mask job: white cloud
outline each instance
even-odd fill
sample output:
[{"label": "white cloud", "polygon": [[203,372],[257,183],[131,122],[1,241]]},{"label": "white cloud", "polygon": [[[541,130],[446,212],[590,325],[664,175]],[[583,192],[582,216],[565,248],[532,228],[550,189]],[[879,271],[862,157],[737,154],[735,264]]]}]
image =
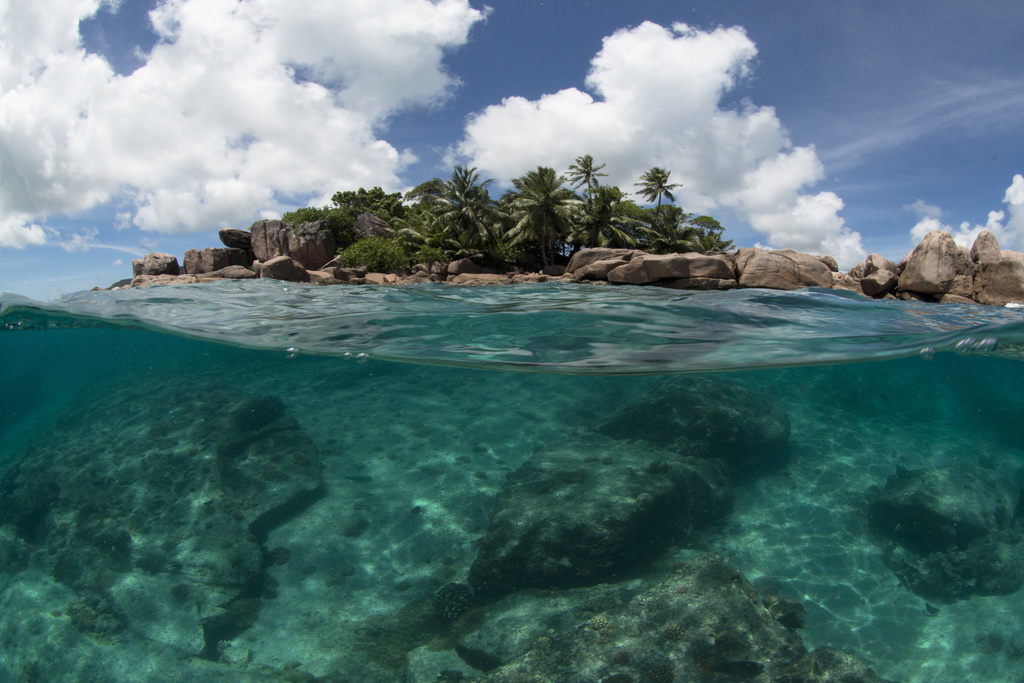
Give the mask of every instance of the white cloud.
[{"label": "white cloud", "polygon": [[710,214],[718,207],[728,207],[766,236],[771,245],[834,255],[845,268],[861,260],[865,254],[859,234],[850,230],[838,214],[844,202],[832,192],[805,194],[804,189],[822,179],[824,172],[813,147],[793,147],[773,108],[746,103],[738,109],[723,108],[722,98],[748,74],[757,49],[741,27],[701,31],[678,23],[670,29],[648,22],[605,38],[601,51],[594,57],[586,83],[589,93],[570,88],[532,100],[513,96],[472,116],[454,154],[504,183],[539,164],[564,169],[584,153],[607,165],[608,181],[630,190],[640,175],[654,165],[672,170],[671,181],[684,183],[676,193],[677,202],[690,211]]},{"label": "white cloud", "polygon": [[365,185],[399,186],[398,172],[411,158],[377,137],[388,116],[401,108],[438,103],[458,84],[440,63],[445,49],[465,43],[471,26],[485,16],[463,0],[310,0],[299,10],[287,0],[163,0],[149,15],[160,38],[137,71],[119,77],[102,58],[82,51],[77,23],[99,9],[101,0],[39,0],[0,4],[0,184],[0,215],[18,215],[21,222],[0,227],[0,247],[40,242],[44,234],[30,222],[54,213],[74,213],[117,198],[128,201],[117,222],[153,231],[189,232],[232,225],[280,210],[279,197],[315,194],[328,196],[338,188]]},{"label": "white cloud", "polygon": [[[985,224],[972,224],[968,221],[964,221],[956,228],[942,223],[939,217],[942,212],[938,207],[926,204],[923,200],[918,200],[904,208],[916,212],[921,218],[910,230],[911,237],[918,242],[931,231],[938,230],[950,233],[958,245],[970,248],[979,234],[983,231],[993,232],[1003,249],[1024,250],[1024,175],[1016,174],[1005,192],[1003,202],[1008,205],[1006,211],[994,210],[989,212]],[[922,212],[922,207],[927,208],[927,212]]]},{"label": "white cloud", "polygon": [[0,218],[0,248],[21,249],[29,245],[41,245],[46,243],[46,233],[43,227],[30,223],[25,217],[14,217]]}]

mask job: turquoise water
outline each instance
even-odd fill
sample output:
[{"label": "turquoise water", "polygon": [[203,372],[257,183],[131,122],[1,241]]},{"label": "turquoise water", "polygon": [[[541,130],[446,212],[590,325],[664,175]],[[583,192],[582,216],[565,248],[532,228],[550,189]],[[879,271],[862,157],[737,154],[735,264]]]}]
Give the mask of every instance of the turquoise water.
[{"label": "turquoise water", "polygon": [[[980,468],[1014,481],[1024,461],[1024,364],[1017,360],[1024,337],[1023,310],[874,301],[830,291],[689,293],[651,288],[549,284],[506,287],[313,287],[256,281],[75,294],[47,305],[4,294],[0,303],[0,680],[166,681],[177,680],[434,680],[442,668],[478,675],[447,646],[402,629],[402,613],[451,581],[465,581],[505,476],[554,444],[577,444],[581,461],[600,426],[692,374],[766,398],[789,417],[790,433],[785,458],[732,481],[733,509],[697,536],[672,544],[633,570],[634,583],[707,550],[722,553],[750,580],[763,578],[806,608],[805,646],[841,648],[861,658],[884,678],[905,681],[1013,681],[1024,671],[1024,599],[1021,592],[953,598],[915,594],[885,562],[888,544],[868,523],[870,505],[897,469]],[[494,598],[476,619],[477,636],[500,618],[529,633],[508,641],[508,652],[566,619],[575,598],[595,600],[586,586],[563,589],[554,603],[519,594]],[[232,459],[244,448],[253,453],[248,467]]]}]

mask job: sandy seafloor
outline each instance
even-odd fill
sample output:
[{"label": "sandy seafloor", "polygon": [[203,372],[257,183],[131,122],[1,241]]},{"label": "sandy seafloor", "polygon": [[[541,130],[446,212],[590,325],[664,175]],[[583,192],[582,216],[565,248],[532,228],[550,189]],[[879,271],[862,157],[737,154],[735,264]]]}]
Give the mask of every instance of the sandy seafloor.
[{"label": "sandy seafloor", "polygon": [[[529,374],[335,358],[295,357],[181,340],[149,332],[60,331],[65,349],[82,348],[94,359],[37,349],[27,340],[16,340],[39,368],[33,395],[22,397],[30,419],[6,427],[0,446],[12,458],[25,442],[49,438],[47,427],[81,401],[103,401],[113,416],[119,409],[119,388],[151,387],[149,415],[173,415],[176,406],[160,403],[163,383],[191,383],[199,396],[208,382],[220,382],[248,393],[279,396],[319,447],[325,473],[326,497],[270,533],[267,548],[287,547],[289,560],[268,570],[278,583],[276,599],[267,600],[255,625],[227,644],[226,658],[257,668],[299,669],[317,676],[345,670],[357,680],[366,660],[366,633],[388,628],[404,606],[464,577],[475,556],[474,541],[487,531],[486,513],[505,476],[540,447],[585,431],[659,380],[658,376],[606,377]],[[937,605],[941,612],[929,616],[924,600],[902,587],[882,562],[882,549],[865,526],[866,502],[896,469],[977,463],[1013,477],[1024,460],[1019,388],[1024,366],[1012,361],[941,354],[931,361],[919,359],[731,373],[725,377],[769,392],[790,413],[792,458],[783,466],[737,486],[734,512],[719,522],[704,548],[679,550],[651,571],[709,549],[725,554],[751,580],[765,575],[782,581],[782,594],[801,600],[808,611],[807,627],[799,632],[808,648],[831,646],[858,654],[884,678],[912,682],[1024,680],[1024,659],[1014,659],[1024,638],[1024,592]],[[88,642],[55,616],[73,596],[34,567],[15,574],[0,573],[0,662],[16,673],[33,649],[50,658],[56,650],[91,658],[115,680],[161,680],[161,673],[191,664],[146,639],[129,637],[117,647]],[[514,596],[495,608],[528,620],[531,610],[549,615],[561,603]],[[147,429],[112,420],[83,429],[67,449],[86,448],[101,430]],[[457,666],[454,654],[420,648],[409,655],[413,675],[420,661]],[[978,645],[994,632],[1006,643],[996,653]],[[7,369],[6,381],[29,381]]]}]

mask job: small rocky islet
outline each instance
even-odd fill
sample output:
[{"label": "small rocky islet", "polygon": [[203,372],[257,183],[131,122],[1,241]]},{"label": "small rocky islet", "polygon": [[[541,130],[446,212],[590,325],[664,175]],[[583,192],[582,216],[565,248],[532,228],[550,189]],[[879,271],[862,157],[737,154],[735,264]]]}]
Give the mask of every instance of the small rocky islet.
[{"label": "small rocky islet", "polygon": [[[690,253],[650,254],[640,250],[619,248],[584,248],[574,253],[566,266],[546,266],[542,271],[497,273],[464,258],[448,263],[416,263],[409,272],[375,273],[361,267],[347,267],[336,255],[336,239],[321,221],[293,225],[279,220],[260,220],[247,231],[228,227],[218,232],[224,246],[187,250],[182,267],[174,255],[154,251],[133,262],[133,279],[113,285],[117,287],[196,283],[226,279],[267,278],[324,285],[343,284],[399,285],[438,282],[460,285],[490,285],[566,281],[659,286],[687,290],[726,290],[746,287],[791,290],[811,287],[848,290],[872,298],[894,298],[929,302],[998,305],[1024,302],[1024,253],[1001,249],[993,232],[981,232],[970,249],[957,244],[948,232],[932,231],[897,264],[875,253],[846,273],[839,271],[835,258],[784,250],[745,248],[726,253]],[[355,227],[356,238],[391,234],[388,224],[370,214],[360,214]]]}]

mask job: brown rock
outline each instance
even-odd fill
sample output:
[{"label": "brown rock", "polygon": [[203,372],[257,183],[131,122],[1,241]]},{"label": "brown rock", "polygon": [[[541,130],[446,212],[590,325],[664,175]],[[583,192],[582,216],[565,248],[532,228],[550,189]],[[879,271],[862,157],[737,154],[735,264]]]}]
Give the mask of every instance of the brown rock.
[{"label": "brown rock", "polygon": [[541,283],[549,281],[550,277],[542,273],[527,273],[523,274],[517,274],[511,277],[511,282],[514,284],[527,283]]},{"label": "brown rock", "polygon": [[398,284],[399,280],[397,275],[389,273],[377,273],[371,272],[365,274],[365,280],[366,284],[385,285],[391,285]]},{"label": "brown rock", "polygon": [[261,278],[267,278],[295,282],[309,282],[310,278],[309,274],[300,262],[287,256],[279,256],[262,263],[259,276]]},{"label": "brown rock", "polygon": [[184,272],[190,274],[197,274],[211,273],[232,266],[238,266],[245,267],[251,265],[250,252],[237,248],[219,248],[210,247],[202,249],[188,249],[184,255]]},{"label": "brown rock", "polygon": [[670,280],[697,278],[734,279],[735,275],[731,257],[726,254],[704,254],[692,253],[656,255],[641,253],[632,257],[629,262],[607,273],[608,282],[628,284],[646,284],[662,280]]},{"label": "brown rock", "polygon": [[790,290],[811,287],[831,288],[833,284],[832,271],[818,259],[813,256],[790,250],[769,251],[756,248],[739,249],[735,256],[735,265],[739,276],[738,281],[740,287],[761,287],[775,289]]},{"label": "brown rock", "polygon": [[566,266],[560,265],[547,265],[549,266],[544,266],[541,272],[543,275],[555,277],[559,277],[563,275],[567,270]]},{"label": "brown rock", "polygon": [[987,230],[981,232],[977,237],[970,251],[972,261],[977,264],[992,262],[996,262],[1001,259],[1000,248],[997,239],[993,233]]},{"label": "brown rock", "polygon": [[942,231],[932,231],[918,244],[908,257],[906,266],[899,278],[898,290],[934,294],[943,294],[949,292],[957,273],[957,265],[961,258],[961,252],[950,234]]},{"label": "brown rock", "polygon": [[851,273],[845,273],[833,272],[833,289],[841,289],[854,292],[863,295],[867,295],[862,285],[862,281],[860,277],[856,277]]},{"label": "brown rock", "polygon": [[176,257],[171,254],[156,252],[150,252],[142,259],[132,260],[133,276],[144,275],[150,276],[161,275],[179,275],[181,271]]},{"label": "brown rock", "polygon": [[253,279],[257,277],[256,273],[248,268],[241,266],[233,265],[208,273],[204,274],[203,278],[236,279]]},{"label": "brown rock", "polygon": [[198,277],[191,275],[175,275],[163,274],[161,275],[140,275],[133,278],[131,282],[131,287],[145,287],[153,285],[165,285],[190,284],[199,282]]},{"label": "brown rock", "polygon": [[946,293],[939,301],[940,304],[976,304],[977,302],[972,299],[952,294]]},{"label": "brown rock", "polygon": [[512,284],[512,278],[508,276],[494,273],[480,273],[476,274],[470,273],[464,273],[454,276],[449,275],[445,282],[450,284],[465,285],[485,285]]},{"label": "brown rock", "polygon": [[838,264],[835,258],[829,255],[816,255],[815,257],[828,267],[833,273],[837,273],[839,271]]},{"label": "brown rock", "polygon": [[449,263],[446,272],[449,277],[462,274],[494,274],[495,271],[478,265],[468,258],[463,258]]},{"label": "brown rock", "polygon": [[310,278],[310,282],[314,284],[323,285],[340,284],[338,283],[344,282],[338,278],[336,278],[332,272],[321,270],[314,271],[307,271]]},{"label": "brown rock", "polygon": [[251,228],[253,250],[257,259],[266,262],[279,256],[289,256],[302,265],[304,269],[311,270],[319,269],[333,259],[337,247],[335,238],[324,221],[318,221],[293,225],[279,220],[262,220],[254,223]]},{"label": "brown rock", "polygon": [[697,277],[695,278],[682,278],[675,280],[662,280],[655,283],[659,286],[673,289],[688,290],[715,291],[722,291],[738,288],[738,282],[734,279],[705,278]]},{"label": "brown rock", "polygon": [[626,265],[629,261],[622,259],[607,259],[596,261],[576,269],[572,274],[575,279],[580,280],[607,280],[607,274],[612,270],[621,266]]},{"label": "brown rock", "polygon": [[860,277],[865,277],[880,271],[888,271],[898,276],[899,271],[899,266],[888,259],[876,253],[873,253],[868,256],[863,265]]},{"label": "brown rock", "polygon": [[865,295],[873,297],[879,297],[893,290],[898,282],[898,277],[894,271],[884,270],[878,270],[858,280],[860,287]]},{"label": "brown rock", "polygon": [[1024,261],[1013,259],[1004,258],[997,262],[979,262],[975,282],[976,300],[980,303],[992,305],[1004,305],[1011,302],[1024,302]]},{"label": "brown rock", "polygon": [[574,273],[579,269],[600,260],[620,259],[628,262],[634,254],[641,254],[645,252],[629,249],[595,248],[589,248],[587,249],[582,249],[573,254],[566,269],[566,273]]}]

